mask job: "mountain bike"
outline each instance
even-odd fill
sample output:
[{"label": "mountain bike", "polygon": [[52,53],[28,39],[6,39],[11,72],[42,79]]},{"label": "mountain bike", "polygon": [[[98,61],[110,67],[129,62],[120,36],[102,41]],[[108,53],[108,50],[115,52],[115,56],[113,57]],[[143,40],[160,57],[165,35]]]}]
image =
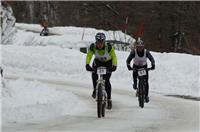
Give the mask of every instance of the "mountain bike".
[{"label": "mountain bike", "polygon": [[137,97],[138,96],[139,105],[142,109],[144,106],[145,95],[146,93],[147,81],[148,81],[146,77],[144,76],[146,76],[148,71],[152,69],[150,68],[141,68],[137,69],[133,69],[136,70],[138,73],[138,78],[139,82],[137,90],[137,95],[138,93]]},{"label": "mountain bike", "polygon": [[97,68],[97,72],[98,78],[96,88],[96,92],[97,98],[96,96],[97,106],[97,112],[98,118],[105,117],[105,110],[107,103],[107,94],[105,90],[105,80],[103,79],[103,75],[104,75],[108,72],[106,67],[99,67]]}]

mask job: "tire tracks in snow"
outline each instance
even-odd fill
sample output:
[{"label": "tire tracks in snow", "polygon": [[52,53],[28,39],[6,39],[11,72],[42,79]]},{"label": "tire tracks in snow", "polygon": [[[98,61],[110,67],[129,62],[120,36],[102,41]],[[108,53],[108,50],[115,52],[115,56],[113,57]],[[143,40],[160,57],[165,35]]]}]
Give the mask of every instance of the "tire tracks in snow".
[{"label": "tire tracks in snow", "polygon": [[146,104],[145,105],[144,109],[139,108],[137,99],[134,92],[130,91],[123,90],[119,88],[113,87],[112,95],[113,103],[113,109],[109,111],[106,111],[106,117],[102,119],[98,119],[96,113],[96,103],[91,98],[92,84],[85,83],[81,82],[77,83],[76,81],[72,80],[62,80],[51,78],[46,79],[41,77],[26,75],[25,74],[21,75],[5,75],[5,79],[16,79],[21,77],[26,80],[31,81],[35,80],[50,84],[59,90],[67,90],[72,92],[85,101],[89,105],[88,111],[81,113],[78,115],[67,115],[63,117],[59,117],[52,120],[41,121],[33,123],[25,124],[18,124],[12,125],[7,129],[14,130],[20,130],[24,131],[29,130],[38,131],[36,130],[47,131],[55,131],[59,130],[68,131],[131,131],[139,132],[164,131],[180,131],[182,132],[199,131],[199,102],[196,101],[186,100],[171,97],[167,97],[156,94],[150,93],[150,103]]}]

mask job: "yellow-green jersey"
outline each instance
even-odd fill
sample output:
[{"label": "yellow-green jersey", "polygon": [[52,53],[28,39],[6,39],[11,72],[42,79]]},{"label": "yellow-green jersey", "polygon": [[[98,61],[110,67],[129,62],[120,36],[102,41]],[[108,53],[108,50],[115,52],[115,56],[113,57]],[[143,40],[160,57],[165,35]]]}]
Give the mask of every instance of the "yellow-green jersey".
[{"label": "yellow-green jersey", "polygon": [[90,45],[87,55],[86,60],[86,64],[90,64],[91,60],[94,54],[96,60],[100,61],[101,62],[107,62],[111,60],[112,60],[112,65],[117,66],[117,59],[114,48],[108,43],[105,43],[105,47],[101,49],[97,49],[94,43]]}]

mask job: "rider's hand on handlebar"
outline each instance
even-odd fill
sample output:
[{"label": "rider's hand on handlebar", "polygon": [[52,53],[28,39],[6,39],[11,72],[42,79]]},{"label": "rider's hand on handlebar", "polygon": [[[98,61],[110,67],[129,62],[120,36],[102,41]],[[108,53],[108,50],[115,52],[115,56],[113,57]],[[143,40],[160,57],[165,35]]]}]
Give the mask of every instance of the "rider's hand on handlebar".
[{"label": "rider's hand on handlebar", "polygon": [[132,68],[133,72],[137,72],[138,69],[134,67]]},{"label": "rider's hand on handlebar", "polygon": [[113,65],[111,70],[112,72],[116,71],[117,68],[118,67]]},{"label": "rider's hand on handlebar", "polygon": [[94,71],[94,69],[88,64],[86,64],[86,70],[89,71]]},{"label": "rider's hand on handlebar", "polygon": [[128,70],[133,70],[133,68],[129,65],[127,65]]}]

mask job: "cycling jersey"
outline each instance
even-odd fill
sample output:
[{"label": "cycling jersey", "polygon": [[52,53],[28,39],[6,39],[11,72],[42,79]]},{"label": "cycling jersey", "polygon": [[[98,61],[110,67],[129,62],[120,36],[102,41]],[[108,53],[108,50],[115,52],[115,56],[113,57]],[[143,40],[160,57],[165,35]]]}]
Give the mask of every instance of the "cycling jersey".
[{"label": "cycling jersey", "polygon": [[146,48],[144,51],[144,55],[140,57],[137,52],[135,48],[135,54],[134,61],[134,65],[141,66],[147,65],[147,61],[146,52]]},{"label": "cycling jersey", "polygon": [[152,62],[150,63],[155,64],[155,61],[153,57],[148,50],[144,49],[143,52],[139,52],[135,49],[133,50],[132,50],[128,57],[126,61],[127,65],[130,65],[130,63],[132,60],[132,58],[134,62],[133,65],[139,66],[143,66],[147,65],[147,58]]},{"label": "cycling jersey", "polygon": [[105,43],[105,44],[104,48],[100,49],[97,49],[95,45],[96,44],[91,44],[89,50],[87,54],[86,60],[86,64],[90,64],[93,54],[95,57],[95,59],[101,62],[107,62],[111,60],[112,60],[112,64],[115,66],[117,66],[117,59],[114,49],[109,43]]}]

